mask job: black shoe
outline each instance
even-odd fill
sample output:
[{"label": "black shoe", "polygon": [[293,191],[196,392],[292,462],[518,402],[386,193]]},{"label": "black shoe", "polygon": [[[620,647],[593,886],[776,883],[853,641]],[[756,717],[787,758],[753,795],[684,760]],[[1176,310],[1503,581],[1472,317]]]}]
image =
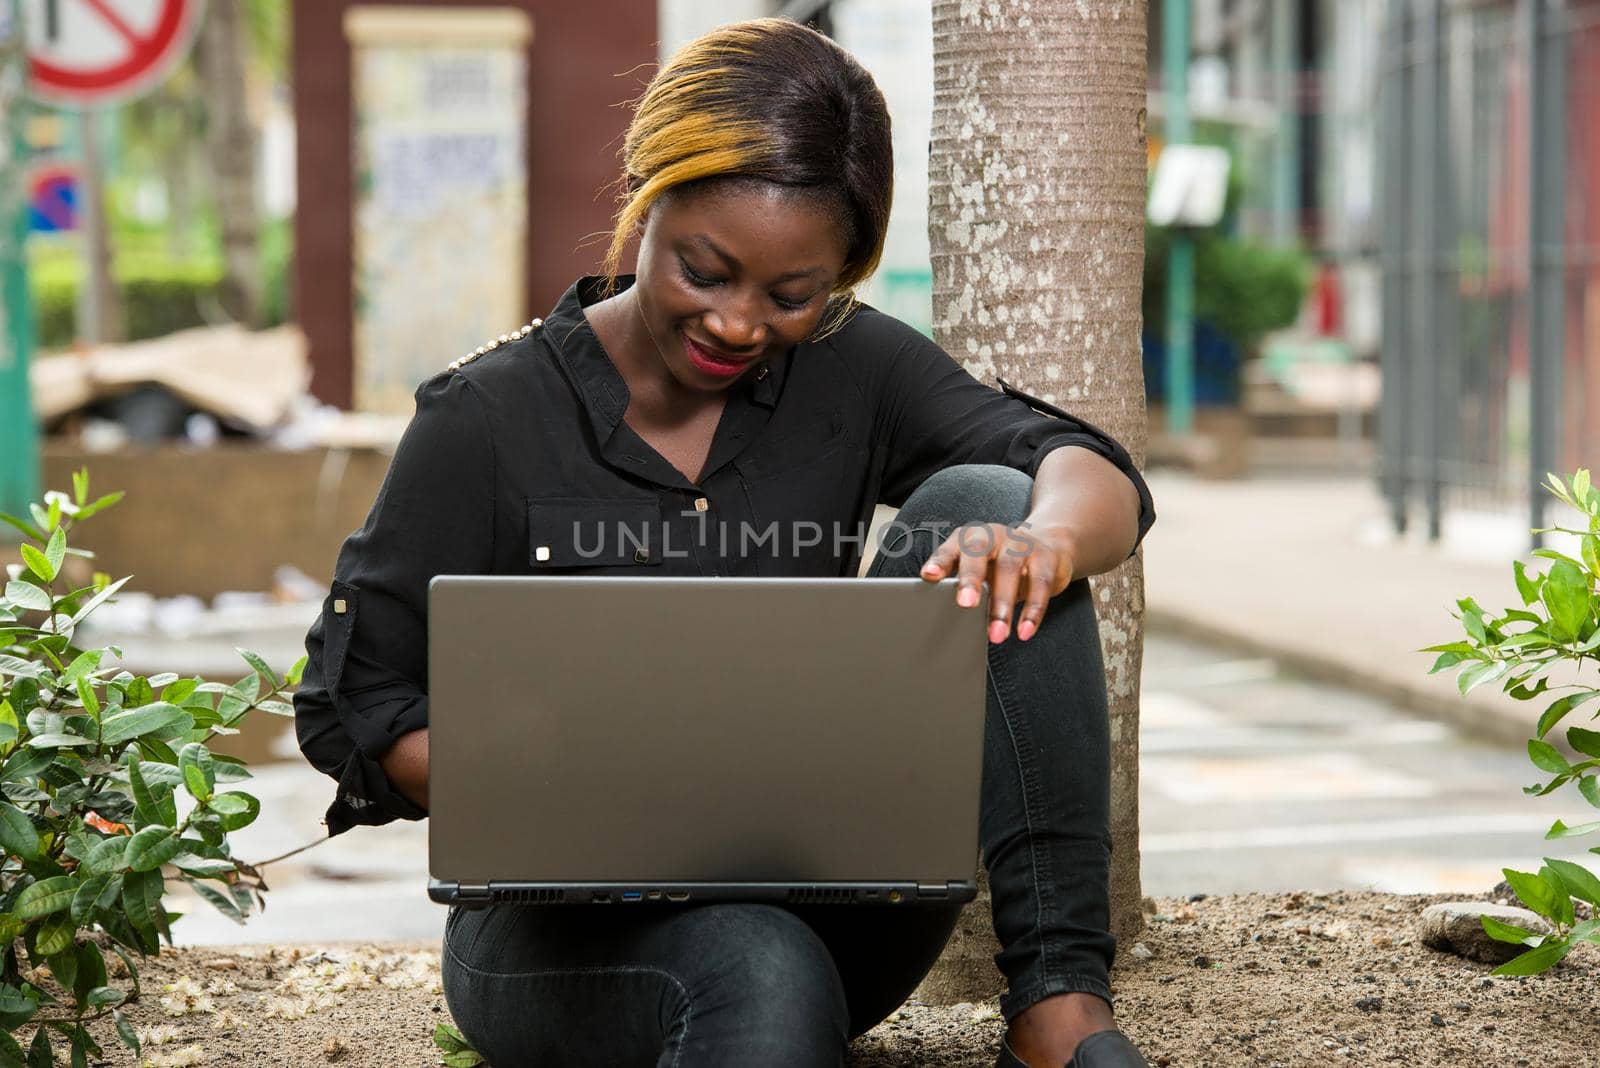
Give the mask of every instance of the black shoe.
[{"label": "black shoe", "polygon": [[1106,1030],[1093,1033],[1081,1041],[1065,1068],[1151,1068],[1140,1052],[1124,1034],[1116,1030]]},{"label": "black shoe", "polygon": [[[1117,1030],[1106,1030],[1093,1033],[1080,1042],[1074,1055],[1063,1068],[1150,1068],[1147,1061],[1127,1037]],[[1014,1054],[1003,1037],[1002,1044],[996,1063],[996,1068],[1027,1068],[1024,1062]]]}]

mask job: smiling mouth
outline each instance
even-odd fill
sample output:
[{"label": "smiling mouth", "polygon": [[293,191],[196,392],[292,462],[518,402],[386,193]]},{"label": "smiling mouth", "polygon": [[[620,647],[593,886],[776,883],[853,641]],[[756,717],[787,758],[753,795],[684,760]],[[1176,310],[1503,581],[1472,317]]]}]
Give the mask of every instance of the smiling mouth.
[{"label": "smiling mouth", "polygon": [[753,362],[756,357],[735,357],[710,348],[696,341],[685,333],[683,339],[686,350],[692,361],[703,370],[717,374],[732,374],[742,370]]}]

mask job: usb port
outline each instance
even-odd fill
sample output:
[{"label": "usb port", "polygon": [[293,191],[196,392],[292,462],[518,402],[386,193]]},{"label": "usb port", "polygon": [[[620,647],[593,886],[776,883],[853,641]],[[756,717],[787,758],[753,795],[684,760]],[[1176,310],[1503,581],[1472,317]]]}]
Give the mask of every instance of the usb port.
[{"label": "usb port", "polygon": [[623,902],[637,902],[643,900],[643,894],[639,891],[624,891],[621,895]]},{"label": "usb port", "polygon": [[666,896],[669,901],[680,902],[688,900],[691,895],[687,892],[680,891],[676,892],[667,892]]},{"label": "usb port", "polygon": [[650,890],[647,894],[648,899],[654,901],[662,899],[662,892],[658,890]]},{"label": "usb port", "polygon": [[591,900],[592,903],[611,903],[612,898],[609,892],[597,892],[592,895]]}]

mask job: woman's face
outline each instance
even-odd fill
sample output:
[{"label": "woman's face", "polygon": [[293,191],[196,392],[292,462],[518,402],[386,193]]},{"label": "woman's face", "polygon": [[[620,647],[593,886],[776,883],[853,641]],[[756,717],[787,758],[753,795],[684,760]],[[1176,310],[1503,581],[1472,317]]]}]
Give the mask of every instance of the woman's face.
[{"label": "woman's face", "polygon": [[847,240],[836,208],[825,198],[766,183],[732,182],[670,193],[653,204],[644,222],[634,290],[646,328],[669,373],[685,387],[706,393],[724,390],[765,360],[804,340],[818,327],[847,254]]}]

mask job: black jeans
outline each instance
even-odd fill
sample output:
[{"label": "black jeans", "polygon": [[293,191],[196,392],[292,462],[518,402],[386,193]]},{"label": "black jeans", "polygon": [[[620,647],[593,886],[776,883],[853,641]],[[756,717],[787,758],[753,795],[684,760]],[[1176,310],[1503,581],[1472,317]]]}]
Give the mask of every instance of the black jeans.
[{"label": "black jeans", "polygon": [[[496,1068],[539,1066],[839,1066],[847,1041],[883,1020],[917,987],[950,937],[959,907],[709,905],[694,907],[569,908],[500,906],[479,911],[453,910],[447,923],[442,964],[444,993],[462,1034]],[[1086,991],[1109,1001],[1108,972],[1115,947],[1109,929],[1109,737],[1104,673],[1094,610],[1087,583],[1079,580],[1053,599],[1038,633],[1026,644],[1013,638],[990,648],[980,823],[982,858],[989,874],[1000,969],[1008,982],[1000,1007],[1008,1020],[1046,995]],[[871,571],[874,576],[913,576],[952,526],[980,521],[1021,522],[1029,510],[1032,480],[1011,468],[971,465],[946,469],[929,478],[908,500]]]}]

